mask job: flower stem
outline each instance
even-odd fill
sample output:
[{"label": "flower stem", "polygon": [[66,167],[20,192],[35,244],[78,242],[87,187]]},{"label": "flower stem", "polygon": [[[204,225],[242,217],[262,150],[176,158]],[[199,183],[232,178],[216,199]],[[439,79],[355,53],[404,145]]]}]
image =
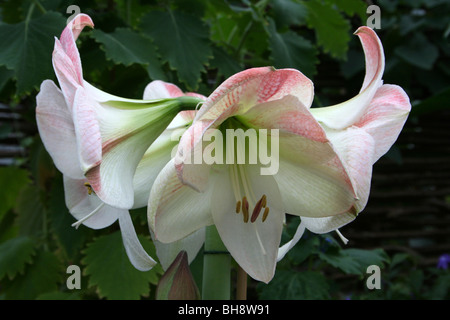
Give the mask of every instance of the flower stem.
[{"label": "flower stem", "polygon": [[215,226],[213,225],[206,228],[203,272],[202,291],[202,300],[229,300],[230,298],[231,277],[230,273],[231,263],[231,256],[222,242]]},{"label": "flower stem", "polygon": [[236,295],[236,300],[246,300],[247,298],[247,279],[248,277],[246,272],[239,266],[237,268],[237,276]]}]

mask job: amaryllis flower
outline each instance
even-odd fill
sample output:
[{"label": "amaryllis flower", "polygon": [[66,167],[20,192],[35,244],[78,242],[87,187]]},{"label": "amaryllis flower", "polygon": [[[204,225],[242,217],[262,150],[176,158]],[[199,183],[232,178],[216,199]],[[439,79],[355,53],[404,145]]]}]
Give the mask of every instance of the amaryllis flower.
[{"label": "amaryllis flower", "polygon": [[[360,39],[366,56],[366,72],[363,84],[358,95],[347,101],[336,105],[322,108],[311,108],[311,112],[324,129],[328,138],[341,159],[346,171],[349,175],[358,200],[353,208],[347,212],[327,217],[314,218],[303,216],[294,241],[286,245],[285,249],[292,247],[301,236],[305,228],[315,233],[326,233],[339,228],[354,220],[358,214],[365,208],[369,195],[373,164],[383,155],[387,152],[397,139],[405,123],[411,108],[409,98],[402,88],[396,85],[383,84],[382,77],[385,65],[385,59],[382,44],[374,31],[367,27],[360,27],[355,33]],[[288,251],[282,249],[283,255]]]},{"label": "amaryllis flower", "polygon": [[[250,69],[232,76],[216,89],[199,110],[192,126],[182,136],[176,157],[167,164],[153,185],[148,206],[148,219],[157,239],[163,242],[175,241],[207,225],[215,224],[223,243],[240,266],[254,279],[269,282],[273,276],[277,260],[296,242],[296,237],[279,251],[282,228],[286,213],[302,217],[297,239],[305,225],[320,232],[329,219],[335,219],[330,230],[335,229],[355,217],[365,205],[369,189],[372,165],[395,141],[404,123],[410,107],[407,97],[401,88],[394,86],[382,86],[381,79],[384,67],[384,59],[380,42],[373,30],[362,27],[356,33],[361,39],[366,57],[367,72],[360,95],[343,104],[323,109],[310,109],[313,98],[313,83],[300,72],[292,69],[275,70],[269,67]],[[223,132],[230,129],[244,131],[257,130],[258,145],[279,145],[279,167],[275,172],[262,174],[267,163],[260,161],[254,164],[229,161],[194,163],[190,161],[197,153],[204,154],[206,137],[216,130]],[[224,147],[220,152],[226,160],[236,160],[238,154],[249,156],[249,151]],[[263,138],[266,131],[271,131],[272,136]],[[231,142],[227,139],[224,146]]]},{"label": "amaryllis flower", "polygon": [[[53,54],[53,65],[67,106],[73,121],[77,153],[70,155],[62,155],[58,148],[48,145],[48,149],[57,167],[61,161],[57,159],[61,157],[69,157],[81,165],[81,174],[88,179],[90,187],[102,201],[117,208],[130,209],[133,205],[134,198],[133,191],[133,178],[137,166],[147,149],[169,124],[178,112],[184,108],[192,109],[202,100],[198,97],[181,96],[177,98],[149,100],[142,100],[126,99],[111,95],[95,88],[83,79],[80,56],[75,42],[82,29],[86,26],[93,27],[93,23],[89,16],[80,13],[71,21],[62,32],[60,39],[55,39],[55,48]],[[80,178],[80,176],[72,175],[66,170],[68,176],[72,178]],[[62,142],[55,142],[56,146]],[[41,131],[46,130],[44,126]]]},{"label": "amaryllis flower", "polygon": [[[63,173],[66,205],[71,213],[78,221],[72,225],[77,227],[82,224],[93,229],[105,228],[118,220],[125,248],[132,264],[138,269],[144,271],[154,266],[156,262],[145,252],[136,235],[128,209],[114,207],[101,200],[98,196],[83,172],[77,156],[77,143],[76,130],[70,109],[67,105],[61,90],[51,81],[47,79],[41,86],[41,90],[37,97],[37,107],[36,112],[38,128],[45,146],[52,156],[57,167]],[[133,184],[134,198],[133,209],[146,206],[152,184],[159,172],[171,158],[172,150],[178,142],[173,135],[181,136],[193,120],[195,111],[181,111],[172,121],[168,127],[147,150],[137,166]],[[154,81],[148,85],[144,94],[144,100],[179,97],[184,95],[179,88],[171,84],[158,81]],[[194,257],[199,248],[198,241],[193,243],[189,238],[181,243],[170,245],[167,254],[161,254],[160,259],[166,264],[178,254],[174,249],[185,250]],[[201,98],[200,95],[191,94]]]}]

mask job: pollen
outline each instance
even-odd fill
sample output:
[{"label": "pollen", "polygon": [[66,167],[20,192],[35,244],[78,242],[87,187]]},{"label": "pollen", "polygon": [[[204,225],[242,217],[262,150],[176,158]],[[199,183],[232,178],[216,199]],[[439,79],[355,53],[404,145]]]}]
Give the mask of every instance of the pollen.
[{"label": "pollen", "polygon": [[263,222],[265,222],[266,218],[267,219],[269,212],[269,207],[266,207],[263,214],[262,221]]},{"label": "pollen", "polygon": [[241,201],[237,201],[236,206],[236,213],[239,214],[241,209]]},{"label": "pollen", "polygon": [[89,195],[95,194],[95,192],[90,184],[91,183],[85,182],[84,185],[87,189]]},{"label": "pollen", "polygon": [[248,213],[249,205],[246,197],[244,196],[242,200],[242,209],[244,218],[244,222],[247,223],[249,219],[249,211]]}]

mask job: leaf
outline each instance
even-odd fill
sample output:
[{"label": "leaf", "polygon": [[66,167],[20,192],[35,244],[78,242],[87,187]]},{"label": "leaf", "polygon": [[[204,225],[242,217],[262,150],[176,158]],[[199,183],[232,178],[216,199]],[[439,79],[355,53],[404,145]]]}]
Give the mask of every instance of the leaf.
[{"label": "leaf", "polygon": [[410,114],[417,116],[423,114],[442,111],[443,110],[449,109],[448,101],[450,101],[450,87],[449,87],[439,93],[428,98],[413,106]]},{"label": "leaf", "polygon": [[26,264],[32,262],[32,257],[35,252],[34,243],[33,239],[29,237],[17,237],[0,244],[0,279],[7,275],[9,279],[13,279],[18,273],[23,273]]},{"label": "leaf", "polygon": [[331,56],[341,59],[345,58],[348,47],[348,43],[350,40],[350,23],[335,9],[331,3],[322,2],[317,0],[303,2],[308,9],[307,21],[308,27],[315,30],[317,41],[318,44],[323,47],[324,51],[331,54]]},{"label": "leaf", "polygon": [[0,167],[0,184],[3,189],[0,195],[0,220],[1,222],[6,212],[13,208],[16,202],[16,198],[17,198],[20,192],[30,181],[26,170],[14,167]]},{"label": "leaf", "polygon": [[39,188],[33,185],[28,185],[20,194],[17,200],[17,205],[15,209],[18,215],[17,221],[19,226],[19,235],[33,235],[38,236],[42,234],[43,228],[44,216],[46,215],[45,208],[43,204],[40,196],[40,192]]},{"label": "leaf", "polygon": [[274,67],[279,68],[292,68],[297,69],[309,77],[312,77],[316,72],[316,65],[318,62],[317,56],[318,52],[311,42],[292,31],[288,31],[283,33],[278,33],[275,26],[275,24],[271,19],[269,27],[270,37],[271,56],[274,62]]},{"label": "leaf", "polygon": [[381,269],[388,260],[386,253],[381,249],[368,250],[356,249],[346,249],[333,252],[319,252],[319,257],[331,265],[342,270],[343,271],[348,274],[364,275],[367,271],[367,267],[371,265],[378,265]]},{"label": "leaf", "polygon": [[9,44],[0,46],[0,65],[4,65],[9,69],[14,70],[14,77],[17,82],[17,93],[20,94],[30,91],[38,86],[43,80],[54,77],[51,60],[54,43],[54,37],[60,35],[65,25],[65,20],[59,13],[53,12],[48,12],[34,19],[28,19],[16,24],[0,24],[0,38],[3,44]]},{"label": "leaf", "polygon": [[273,8],[274,14],[274,18],[278,26],[285,25],[289,26],[292,25],[297,25],[295,26],[301,25],[305,23],[307,14],[307,10],[303,3],[296,2],[291,0],[273,0],[271,4]]},{"label": "leaf", "polygon": [[267,285],[259,284],[258,288],[260,292],[259,299],[264,300],[310,300],[329,299],[329,285],[325,277],[321,273],[313,271],[307,271],[295,272],[284,270],[278,270],[271,282]]},{"label": "leaf", "polygon": [[118,64],[129,66],[134,63],[142,65],[148,69],[150,76],[154,79],[161,79],[166,78],[161,67],[161,63],[158,58],[155,47],[150,39],[130,29],[124,28],[117,28],[113,33],[106,33],[97,29],[92,32],[92,37],[98,42],[102,44],[102,49],[105,51],[107,59],[111,60]]},{"label": "leaf", "polygon": [[185,14],[177,11],[159,12],[154,11],[148,14],[142,18],[142,23],[141,27],[146,34],[153,38],[157,46],[162,57],[169,63],[170,67],[176,70],[180,80],[186,84],[189,90],[196,90],[201,77],[201,73],[205,71],[204,66],[212,55],[209,40],[209,29],[196,17]]},{"label": "leaf", "polygon": [[51,252],[42,250],[39,251],[34,259],[33,264],[27,266],[23,275],[15,277],[14,281],[9,283],[9,282],[5,284],[5,288],[6,298],[15,300],[18,299],[34,299],[39,295],[48,292],[56,291],[58,283],[61,281],[61,265],[56,256]]},{"label": "leaf", "polygon": [[395,50],[395,54],[406,61],[413,65],[421,68],[427,70],[431,70],[435,62],[439,56],[439,50],[434,44],[430,43],[422,33],[415,33],[409,40],[406,44],[398,46]]},{"label": "leaf", "polygon": [[[85,252],[85,257],[81,262],[86,265],[85,274],[90,276],[89,283],[90,287],[97,286],[99,296],[114,300],[118,299],[123,300],[139,299],[142,296],[148,296],[150,288],[150,284],[156,284],[159,278],[158,274],[162,273],[162,268],[158,265],[151,270],[146,272],[139,271],[133,267],[129,260],[124,248],[120,232],[117,232],[99,237],[89,244]],[[138,237],[143,246],[151,256],[155,257],[155,251],[152,247],[152,242],[142,237]]]}]

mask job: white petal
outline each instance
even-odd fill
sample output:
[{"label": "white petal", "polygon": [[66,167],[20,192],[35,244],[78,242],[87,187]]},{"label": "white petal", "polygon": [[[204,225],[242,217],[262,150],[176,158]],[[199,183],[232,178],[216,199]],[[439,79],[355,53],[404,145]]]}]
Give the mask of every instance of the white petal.
[{"label": "white petal", "polygon": [[311,111],[316,119],[330,128],[337,129],[342,129],[356,123],[366,111],[377,90],[382,84],[382,76],[384,71],[385,59],[382,45],[379,38],[373,30],[367,27],[360,27],[355,34],[359,36],[364,50],[366,62],[366,75],[360,93],[353,98],[345,102],[332,106],[321,108],[312,108]]},{"label": "white petal", "polygon": [[85,185],[86,179],[72,179],[64,175],[65,202],[71,214],[78,220],[85,219],[88,215],[97,210],[95,214],[83,222],[84,225],[93,229],[101,229],[109,226],[116,221],[122,209],[115,208],[105,204],[94,194],[89,195]]},{"label": "white petal", "polygon": [[320,217],[336,215],[347,211],[353,206],[355,199],[352,190],[342,177],[339,171],[332,165],[309,162],[304,163],[287,160],[281,158],[278,173],[274,176],[279,186],[286,212],[293,215],[315,217]]},{"label": "white petal", "polygon": [[279,248],[277,261],[278,261],[282,260],[289,250],[293,248],[298,242],[301,238],[306,228],[305,229],[305,224],[301,222],[297,228],[296,232],[291,240],[286,243],[281,247]]},{"label": "white petal", "polygon": [[331,231],[335,230],[349,223],[355,219],[356,215],[352,212],[347,212],[331,217],[317,218],[305,217],[301,217],[302,223],[306,228],[312,232],[319,234],[327,233]]},{"label": "white petal", "polygon": [[162,170],[155,181],[151,191],[148,206],[148,218],[149,226],[153,231],[157,240],[166,243],[177,241],[206,226],[213,224],[210,208],[210,201],[212,190],[210,186],[205,193],[200,193],[181,183],[177,176],[173,158]]},{"label": "white petal", "polygon": [[135,231],[130,214],[127,210],[122,210],[119,216],[119,221],[122,238],[127,254],[131,262],[135,268],[141,271],[147,271],[151,269],[156,263],[147,253],[140,242]]},{"label": "white petal", "polygon": [[[236,215],[236,200],[230,178],[229,170],[224,170],[221,174],[214,187],[214,192],[212,196],[212,212],[215,225],[224,244],[237,263],[254,279],[268,283],[272,278],[274,274],[283,225],[284,212],[281,201],[281,197],[276,183],[272,176],[260,175],[260,166],[245,166],[256,203],[264,193],[267,197],[267,205],[270,209],[267,219],[262,223],[262,211],[255,222],[244,222],[242,213]],[[249,213],[251,216],[255,204],[250,201]]]},{"label": "white petal", "polygon": [[203,245],[205,240],[205,228],[201,228],[190,235],[180,240],[174,242],[168,243],[163,243],[159,241],[155,240],[153,242],[156,248],[157,255],[160,262],[164,270],[167,270],[178,254],[182,250],[187,252],[188,260],[189,264],[192,262]]},{"label": "white petal", "polygon": [[40,92],[37,96],[36,119],[40,135],[46,149],[52,158],[56,167],[64,174],[74,179],[80,179],[84,177],[80,165],[77,154],[77,142],[75,134],[75,130],[71,114],[63,96],[61,92],[52,81],[47,80],[42,83]]}]

